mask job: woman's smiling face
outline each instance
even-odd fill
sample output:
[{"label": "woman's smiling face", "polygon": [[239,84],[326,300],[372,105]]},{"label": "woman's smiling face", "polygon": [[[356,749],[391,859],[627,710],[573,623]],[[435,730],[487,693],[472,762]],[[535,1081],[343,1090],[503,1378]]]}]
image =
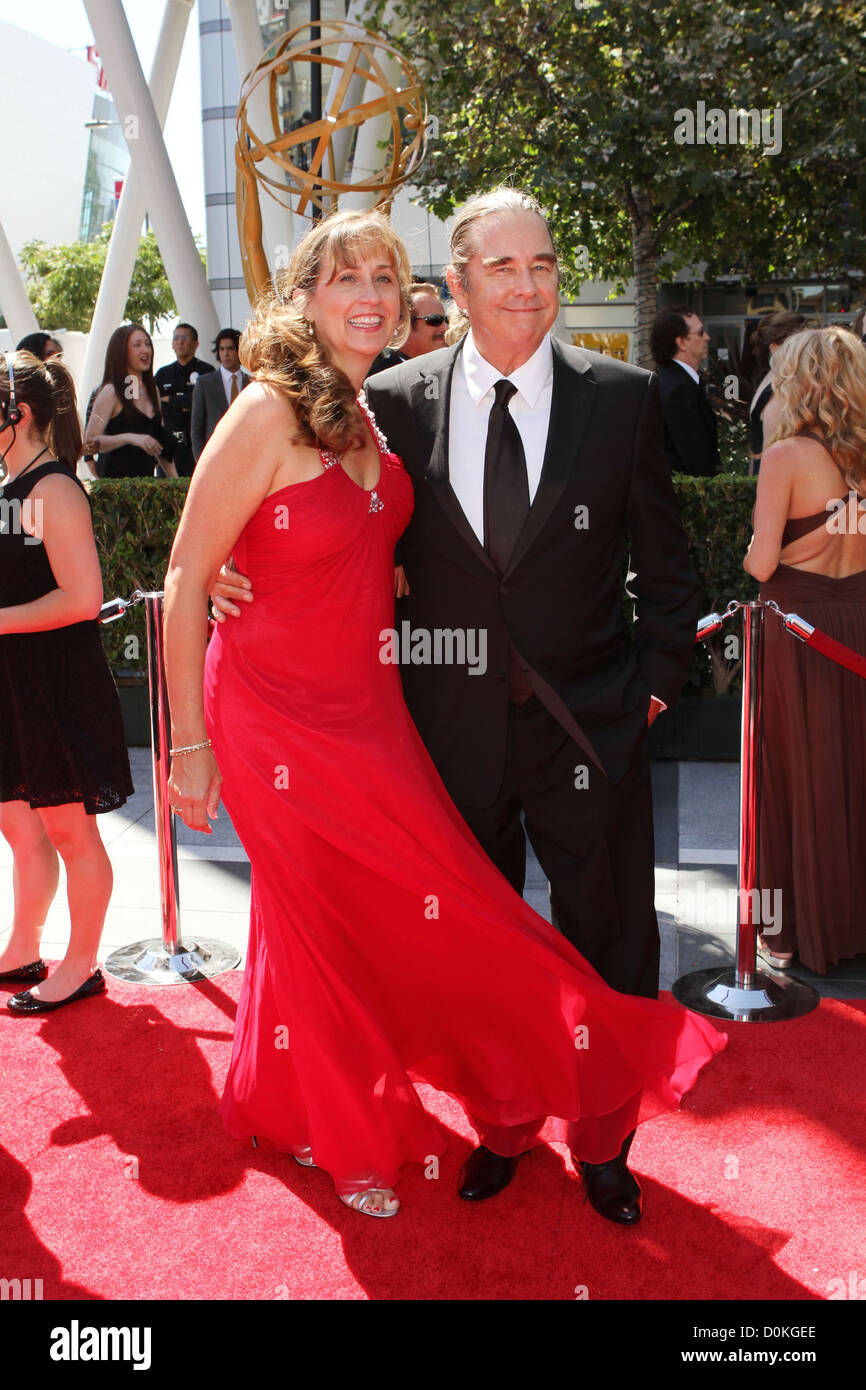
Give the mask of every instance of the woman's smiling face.
[{"label": "woman's smiling face", "polygon": [[359,257],[355,265],[342,264],[335,268],[329,263],[323,266],[315,290],[306,300],[305,313],[314,326],[316,337],[330,352],[335,362],[352,377],[360,367],[364,370],[392,339],[400,319],[401,299],[398,275],[382,246]]}]

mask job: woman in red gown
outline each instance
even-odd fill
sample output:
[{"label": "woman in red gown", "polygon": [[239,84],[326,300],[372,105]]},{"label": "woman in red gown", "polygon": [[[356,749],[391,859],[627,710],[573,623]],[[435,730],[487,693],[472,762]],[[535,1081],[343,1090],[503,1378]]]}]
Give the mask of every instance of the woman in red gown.
[{"label": "woman in red gown", "polygon": [[[357,395],[372,360],[388,343],[400,344],[408,327],[410,271],[404,248],[380,214],[350,212],[331,217],[306,234],[275,294],[259,302],[242,344],[243,361],[256,377],[219,424],[195,471],[167,573],[165,637],[172,730],[171,802],[188,825],[207,834],[221,794],[252,864],[250,941],[231,1064],[220,1111],[233,1136],[261,1135],[330,1173],[342,1201],[369,1215],[393,1216],[400,1205],[392,1189],[404,1162],[423,1162],[444,1149],[440,1127],[425,1113],[412,1083],[425,1081],[459,1099],[487,1147],[512,1157],[533,1143],[546,1116],[583,1124],[582,1160],[603,1163],[620,1152],[642,1092],[641,1119],[675,1105],[725,1039],[713,1025],[675,1005],[614,992],[559,933],[521,899],[488,860],[452,804],[407,711],[389,637],[394,621],[394,547],[414,508],[412,484]],[[229,552],[256,595],[240,621],[221,626],[206,650],[206,600],[222,561]]]}]

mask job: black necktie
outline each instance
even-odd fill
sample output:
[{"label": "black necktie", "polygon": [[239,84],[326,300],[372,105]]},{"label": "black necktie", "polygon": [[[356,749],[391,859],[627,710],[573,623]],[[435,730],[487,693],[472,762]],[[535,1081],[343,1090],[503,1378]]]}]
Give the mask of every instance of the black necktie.
[{"label": "black necktie", "polygon": [[518,388],[505,378],[495,383],[495,401],[490,411],[484,461],[484,545],[500,574],[504,573],[530,509],[529,490],[525,456],[519,431],[508,409],[508,402]]}]

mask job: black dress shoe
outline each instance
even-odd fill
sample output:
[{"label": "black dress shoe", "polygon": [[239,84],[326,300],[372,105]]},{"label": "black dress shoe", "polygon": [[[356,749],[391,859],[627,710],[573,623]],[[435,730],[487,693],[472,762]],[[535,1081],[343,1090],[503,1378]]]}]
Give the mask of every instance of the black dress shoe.
[{"label": "black dress shoe", "polygon": [[30,1015],[56,1010],[72,1002],[103,992],[107,986],[101,969],[97,969],[95,973],[70,995],[62,999],[54,1001],[46,1001],[35,997],[28,991],[12,995],[7,1001],[7,1008],[15,1014]]},{"label": "black dress shoe", "polygon": [[619,1155],[612,1160],[598,1164],[581,1161],[572,1153],[572,1160],[583,1181],[585,1192],[585,1197],[602,1216],[616,1223],[630,1225],[640,1220],[642,1213],[642,1195],[640,1186],[627,1167],[627,1155],[634,1135],[633,1131],[625,1140]]},{"label": "black dress shoe", "polygon": [[522,1154],[512,1158],[503,1157],[494,1153],[482,1145],[474,1150],[461,1169],[458,1190],[460,1196],[466,1200],[477,1201],[497,1195],[510,1183]]},{"label": "black dress shoe", "polygon": [[33,984],[38,983],[45,979],[48,973],[48,969],[44,961],[40,959],[27,965],[5,972],[0,972],[0,983],[11,982],[23,982]]}]

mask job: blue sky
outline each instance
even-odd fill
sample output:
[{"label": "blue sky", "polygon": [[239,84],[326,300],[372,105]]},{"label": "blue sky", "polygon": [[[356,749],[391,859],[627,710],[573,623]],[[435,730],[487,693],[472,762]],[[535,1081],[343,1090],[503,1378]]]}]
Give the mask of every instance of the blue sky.
[{"label": "blue sky", "polygon": [[[197,11],[193,7],[188,24],[184,46],[165,130],[166,145],[193,232],[205,237],[205,221],[200,106],[199,61]],[[0,0],[0,20],[12,24],[68,50],[78,50],[84,59],[86,47],[94,42],[82,0],[37,0],[29,5],[23,5],[21,0]],[[163,0],[124,0],[124,7],[145,75],[149,73],[164,10]]]}]

